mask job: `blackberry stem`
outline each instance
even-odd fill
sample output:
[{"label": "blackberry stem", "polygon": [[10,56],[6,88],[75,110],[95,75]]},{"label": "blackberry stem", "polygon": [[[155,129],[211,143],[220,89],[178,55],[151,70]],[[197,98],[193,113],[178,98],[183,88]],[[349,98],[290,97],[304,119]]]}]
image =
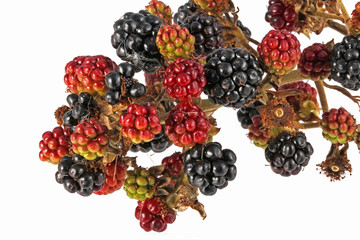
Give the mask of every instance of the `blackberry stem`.
[{"label": "blackberry stem", "polygon": [[315,84],[320,98],[320,102],[322,107],[322,111],[324,112],[328,112],[329,110],[328,106],[327,99],[324,87],[324,84],[322,80],[318,80],[320,81],[315,81]]},{"label": "blackberry stem", "polygon": [[327,22],[327,26],[332,29],[344,35],[347,35],[348,33],[346,26],[331,20],[328,20]]},{"label": "blackberry stem", "polygon": [[342,15],[343,15],[344,19],[344,23],[346,24],[348,34],[349,33],[351,33],[350,28],[351,30],[351,25],[350,16],[347,11],[345,6],[342,1],[343,0],[339,0],[337,1],[340,7]]},{"label": "blackberry stem", "polygon": [[319,128],[321,124],[321,123],[319,120],[318,122],[306,123],[299,123],[299,127],[302,129],[306,129]]},{"label": "blackberry stem", "polygon": [[[300,70],[294,70],[289,73],[281,78],[279,82],[279,86],[282,85],[289,83],[300,81],[305,79],[305,77],[301,75],[301,74]],[[271,78],[265,78],[262,83],[260,87],[260,90],[268,90],[274,87],[272,85],[271,82]]]},{"label": "blackberry stem", "polygon": [[248,36],[246,36],[247,40],[252,43],[256,45],[259,45],[261,43],[256,40]]},{"label": "blackberry stem", "polygon": [[313,16],[329,19],[334,19],[339,20],[343,22],[344,22],[344,18],[343,16],[330,13],[323,12],[317,11],[307,11],[306,13]]}]

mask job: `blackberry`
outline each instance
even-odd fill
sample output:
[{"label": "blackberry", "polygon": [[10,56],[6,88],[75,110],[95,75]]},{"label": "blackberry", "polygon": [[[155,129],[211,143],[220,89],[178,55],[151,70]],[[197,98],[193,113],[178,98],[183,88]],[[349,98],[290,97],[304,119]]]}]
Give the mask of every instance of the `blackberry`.
[{"label": "blackberry", "polygon": [[195,13],[197,9],[196,4],[192,1],[194,0],[189,0],[186,4],[182,5],[178,8],[178,12],[175,13],[173,19],[175,24],[182,25],[187,17],[190,16]]},{"label": "blackberry", "polygon": [[284,29],[290,32],[293,31],[297,30],[298,27],[296,26],[297,16],[294,5],[290,4],[283,0],[269,0],[269,3],[268,10],[265,16],[265,20],[270,23],[270,24],[274,29],[279,30],[284,30]]},{"label": "blackberry", "polygon": [[287,132],[281,132],[274,141],[270,142],[268,146],[265,151],[265,155],[266,159],[271,165],[271,169],[276,173],[282,176],[286,176],[297,175],[303,168],[303,167],[307,166],[310,159],[310,157],[313,153],[313,148],[311,144],[307,142],[305,134],[299,132],[294,136]]},{"label": "blackberry", "polygon": [[[130,64],[125,62],[118,65],[117,71],[110,72],[105,79],[106,84],[109,89],[105,95],[105,100],[111,105],[119,104],[121,96],[125,96],[134,98],[138,98],[144,96],[146,92],[146,88],[143,84],[139,83],[133,78],[135,74],[135,67]],[[122,91],[124,88],[125,92]]]},{"label": "blackberry", "polygon": [[343,38],[342,42],[338,43],[334,45],[332,53],[331,66],[331,78],[336,81],[340,83],[342,86],[351,90],[359,90],[360,86],[360,34],[355,37],[350,35]]},{"label": "blackberry", "polygon": [[133,152],[138,152],[140,151],[146,153],[152,151],[156,153],[159,153],[164,151],[172,145],[172,143],[165,134],[164,131],[164,127],[162,127],[162,129],[160,133],[155,135],[154,139],[151,141],[138,144],[133,144],[131,148],[129,149]]},{"label": "blackberry", "polygon": [[162,61],[158,48],[156,46],[155,41],[158,31],[163,23],[157,16],[151,14],[144,10],[142,10],[137,13],[128,12],[113,25],[114,31],[113,35],[111,37],[112,46],[117,49],[117,54],[122,60],[132,62],[135,66],[137,71],[143,70],[148,73],[156,72],[160,68]]},{"label": "blackberry", "polygon": [[70,110],[66,112],[63,116],[63,122],[65,126],[74,127],[82,120],[88,118],[97,111],[97,107],[95,101],[95,100],[92,95],[86,92],[80,92],[82,93],[78,94],[73,93],[68,95],[66,99],[69,106],[70,106]]},{"label": "blackberry", "polygon": [[236,23],[237,27],[239,27],[246,36],[251,37],[251,33],[250,29],[243,25],[243,23],[239,20],[238,19]]},{"label": "blackberry", "polygon": [[190,34],[195,37],[195,53],[200,56],[204,56],[209,54],[215,49],[219,48],[224,47],[224,39],[222,35],[222,26],[215,17],[205,14],[200,13],[198,12],[188,17],[181,26],[185,27],[189,30]]},{"label": "blackberry", "polygon": [[204,195],[214,195],[217,191],[217,189],[221,189],[227,186],[229,181],[231,181],[235,179],[237,171],[235,164],[236,160],[236,155],[231,149],[222,149],[221,143],[215,142],[210,142],[209,144],[203,145],[198,144],[184,153],[184,172],[188,175],[188,179],[191,184],[199,188]]},{"label": "blackberry", "polygon": [[245,50],[238,48],[227,48],[225,49],[218,49],[208,56],[206,60],[205,69],[207,84],[204,88],[204,92],[212,103],[235,108],[240,108],[246,105],[249,101],[255,97],[257,89],[262,79],[264,73],[258,61],[252,54]]},{"label": "blackberry", "polygon": [[58,165],[58,170],[55,175],[55,178],[58,183],[64,185],[64,187],[68,192],[73,193],[77,192],[80,196],[88,196],[95,192],[101,190],[104,185],[105,179],[105,175],[103,171],[99,168],[91,168],[86,165],[86,160],[79,155],[74,155],[73,157],[69,156],[63,157],[61,161]]},{"label": "blackberry", "polygon": [[253,124],[253,117],[254,117],[261,114],[257,111],[257,107],[265,105],[260,101],[257,100],[249,106],[248,107],[246,106],[240,108],[237,113],[238,120],[241,124],[242,128],[247,129],[248,129],[249,126]]}]

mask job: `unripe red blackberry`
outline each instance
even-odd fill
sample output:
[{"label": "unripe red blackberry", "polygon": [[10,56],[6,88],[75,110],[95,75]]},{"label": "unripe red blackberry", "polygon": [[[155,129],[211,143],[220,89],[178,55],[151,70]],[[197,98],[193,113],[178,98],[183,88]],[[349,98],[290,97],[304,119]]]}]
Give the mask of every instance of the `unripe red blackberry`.
[{"label": "unripe red blackberry", "polygon": [[357,4],[356,2],[355,8],[352,12],[352,16],[351,20],[353,28],[358,31],[360,30],[360,2],[358,2]]},{"label": "unripe red blackberry", "polygon": [[98,157],[103,157],[106,151],[108,143],[107,130],[108,132],[107,126],[103,125],[96,119],[91,118],[91,119],[83,121],[83,122],[76,126],[76,130],[70,137],[72,145],[72,149],[75,153],[80,155],[84,157],[85,159],[90,160],[94,160]]},{"label": "unripe red blackberry", "polygon": [[317,80],[323,79],[327,78],[330,74],[331,70],[330,64],[331,58],[331,51],[326,45],[318,43],[314,43],[314,44],[306,48],[302,51],[298,67],[303,75],[312,79]]},{"label": "unripe red blackberry", "polygon": [[270,129],[267,127],[263,125],[262,120],[260,115],[257,115],[252,118],[252,120],[253,124],[248,127],[249,131],[249,132],[248,136],[250,140],[252,140],[255,146],[260,147],[264,149],[268,146],[268,143],[270,139]]},{"label": "unripe red blackberry", "polygon": [[190,55],[194,50],[195,37],[189,33],[188,29],[184,27],[180,27],[179,25],[174,24],[172,25],[166,25],[161,28],[158,32],[156,39],[156,44],[160,52],[165,58],[170,60],[174,60],[179,57],[188,58],[190,57]]},{"label": "unripe red blackberry", "polygon": [[344,144],[348,142],[352,141],[355,136],[357,126],[355,118],[351,115],[350,115],[348,111],[341,107],[342,108],[336,109],[332,109],[328,112],[323,113],[322,118],[321,127],[323,130],[323,134],[324,138],[330,141],[334,144]]},{"label": "unripe red blackberry", "polygon": [[268,10],[265,16],[265,20],[270,23],[270,24],[274,29],[279,30],[286,30],[290,32],[299,29],[296,25],[297,15],[294,6],[286,1],[287,0],[269,0],[269,3]]},{"label": "unripe red blackberry", "polygon": [[161,132],[162,127],[160,123],[158,118],[157,111],[154,107],[150,106],[144,106],[136,104],[132,104],[127,107],[127,112],[122,114],[119,121],[122,128],[121,130],[125,137],[130,138],[132,142],[137,143],[145,142],[149,142],[154,139],[155,135]]},{"label": "unripe red blackberry", "polygon": [[105,76],[112,71],[116,70],[116,63],[109,58],[101,55],[95,56],[82,56],[76,57],[66,65],[65,70],[66,73],[64,77],[64,81],[67,86],[69,92],[77,94],[81,92],[87,92],[91,94],[99,94],[100,96],[104,96],[107,89],[105,83]]},{"label": "unripe red blackberry", "polygon": [[49,131],[45,132],[42,136],[42,139],[39,144],[40,151],[39,153],[39,157],[41,161],[46,161],[54,164],[58,164],[61,161],[62,157],[66,156],[69,152],[70,146],[70,135],[71,133],[70,128],[54,127],[53,131]]},{"label": "unripe red blackberry", "polygon": [[170,7],[162,2],[162,1],[155,0],[151,0],[148,6],[145,7],[145,11],[146,10],[152,14],[157,16],[160,20],[166,23],[171,23],[172,19],[172,12]]},{"label": "unripe red blackberry", "polygon": [[180,152],[176,152],[170,156],[166,157],[162,160],[162,165],[164,165],[171,175],[178,175],[181,171],[183,168],[183,154],[180,153]]},{"label": "unripe red blackberry", "polygon": [[204,143],[208,137],[208,133],[210,129],[210,124],[204,112],[196,105],[190,102],[184,102],[177,105],[174,109],[170,111],[169,115],[165,122],[165,132],[168,136],[171,141],[177,146],[181,147],[186,146],[193,146],[197,143]]},{"label": "unripe red blackberry", "polygon": [[301,55],[300,43],[296,37],[292,34],[284,30],[271,30],[263,39],[261,43],[259,44],[257,49],[260,57],[260,59],[268,72],[280,76],[285,75],[294,69],[298,63]]},{"label": "unripe red blackberry", "polygon": [[163,82],[165,88],[168,95],[174,98],[182,100],[183,99],[190,99],[199,97],[203,91],[203,89],[206,84],[206,79],[205,75],[204,68],[201,64],[191,59],[187,60],[182,58],[177,58],[175,62],[167,67],[165,72],[165,76]]}]

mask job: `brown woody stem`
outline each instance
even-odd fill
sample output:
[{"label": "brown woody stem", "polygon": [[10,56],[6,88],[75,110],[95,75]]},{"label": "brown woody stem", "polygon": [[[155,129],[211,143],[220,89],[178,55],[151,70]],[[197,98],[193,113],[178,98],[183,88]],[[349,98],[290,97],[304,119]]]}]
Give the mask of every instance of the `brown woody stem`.
[{"label": "brown woody stem", "polygon": [[331,20],[328,20],[327,22],[327,26],[332,29],[344,35],[347,35],[348,33],[346,26]]},{"label": "brown woody stem", "polygon": [[339,6],[342,14],[344,18],[344,23],[345,23],[347,28],[347,32],[350,33],[351,27],[350,15],[348,13],[345,6],[342,1],[343,0],[337,0]]},{"label": "brown woody stem", "polygon": [[256,40],[248,36],[246,36],[247,40],[252,43],[256,45],[259,45],[261,43]]},{"label": "brown woody stem", "polygon": [[316,128],[320,127],[321,123],[320,120],[319,122],[307,123],[299,123],[300,128],[303,129],[309,129]]},{"label": "brown woody stem", "polygon": [[344,22],[344,18],[343,16],[330,13],[323,12],[317,11],[307,11],[306,13],[313,16],[329,19],[334,19],[339,20],[343,22]]},{"label": "brown woody stem", "polygon": [[315,84],[320,98],[320,102],[322,107],[323,112],[327,112],[329,111],[326,95],[324,87],[323,81],[319,80],[320,81],[315,81]]},{"label": "brown woody stem", "polygon": [[[294,70],[281,78],[279,86],[282,85],[289,83],[300,81],[305,79],[303,75],[302,77],[300,70]],[[264,80],[261,86],[260,85],[260,89],[265,90],[267,90],[273,88],[273,86],[270,82],[270,79],[264,79]]]}]

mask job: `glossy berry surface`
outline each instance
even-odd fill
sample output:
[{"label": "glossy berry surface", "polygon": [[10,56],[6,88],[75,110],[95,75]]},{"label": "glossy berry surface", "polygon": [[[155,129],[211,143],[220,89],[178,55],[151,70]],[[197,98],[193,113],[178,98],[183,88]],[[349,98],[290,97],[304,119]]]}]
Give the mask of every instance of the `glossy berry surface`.
[{"label": "glossy berry surface", "polygon": [[302,51],[300,60],[298,66],[301,72],[304,76],[309,77],[313,79],[318,80],[327,78],[330,74],[331,69],[330,64],[331,56],[331,52],[327,46],[323,44],[318,43],[314,43],[314,44],[306,48]]},{"label": "glossy berry surface", "polygon": [[120,189],[121,189],[124,184],[125,178],[126,177],[127,165],[125,165],[123,161],[117,160],[112,161],[114,162],[108,163],[106,164],[104,169],[105,179],[103,188],[101,190],[94,192],[95,194],[100,195],[105,195],[110,194]]},{"label": "glossy berry surface", "polygon": [[180,152],[176,152],[170,156],[166,157],[162,160],[161,164],[164,165],[167,170],[168,172],[169,170],[170,175],[178,175],[181,171],[183,168],[183,154],[180,153]]},{"label": "glossy berry surface", "polygon": [[155,135],[153,140],[152,140],[149,142],[145,142],[137,144],[133,144],[130,149],[130,151],[135,152],[139,152],[147,153],[151,151],[153,151],[155,153],[159,153],[163,152],[172,145],[172,142],[169,140],[164,131],[164,126],[162,126],[162,128],[161,132]]},{"label": "glossy berry surface", "polygon": [[203,111],[196,105],[192,103],[185,103],[185,102],[177,105],[174,109],[170,111],[169,115],[165,122],[165,132],[169,138],[175,145],[179,147],[188,146],[193,146],[197,143],[204,143],[208,137],[208,133],[210,129],[210,124]]},{"label": "glossy berry surface", "polygon": [[330,141],[334,144],[344,144],[353,140],[354,135],[357,127],[355,118],[344,108],[340,108],[338,109],[332,109],[328,112],[323,113],[322,118],[321,127],[323,130],[323,134],[324,138]]},{"label": "glossy berry surface", "polygon": [[268,146],[265,151],[265,156],[267,161],[271,164],[271,168],[275,173],[280,175],[286,177],[293,175],[297,175],[303,168],[309,164],[310,157],[313,153],[313,148],[311,144],[307,140],[305,134],[299,132],[294,136],[287,132],[283,132],[278,135],[274,141],[270,142]]},{"label": "glossy berry surface", "polygon": [[245,106],[240,108],[237,113],[237,117],[239,122],[240,122],[242,128],[247,129],[248,129],[249,126],[253,124],[252,118],[258,115],[260,115],[259,111],[256,109],[260,106],[261,106],[265,105],[260,101],[257,100],[249,106]]},{"label": "glossy berry surface", "polygon": [[182,25],[187,17],[190,16],[195,13],[197,9],[196,4],[192,1],[194,0],[189,0],[188,2],[178,8],[178,11],[174,14],[174,18],[173,19],[175,24]]},{"label": "glossy berry surface", "polygon": [[264,149],[267,147],[271,136],[270,135],[270,129],[263,124],[262,119],[260,115],[256,115],[250,120],[252,120],[252,124],[248,127],[249,131],[248,137],[253,142],[255,146],[260,147]]},{"label": "glossy berry surface", "polygon": [[136,219],[140,221],[140,225],[145,231],[150,232],[148,231],[162,232],[167,229],[167,224],[172,224],[176,219],[176,212],[173,210],[166,207],[166,205],[155,198],[151,199],[148,199],[144,201],[138,201],[138,205],[135,210],[135,215]]},{"label": "glossy berry surface", "polygon": [[261,60],[267,71],[276,75],[281,76],[286,74],[293,70],[299,62],[301,54],[300,43],[296,37],[292,34],[284,30],[271,30],[263,39],[261,43],[259,44],[257,49]]},{"label": "glossy berry surface", "polygon": [[64,81],[67,86],[69,92],[74,93],[87,92],[93,95],[98,93],[100,96],[104,96],[106,91],[105,80],[105,76],[110,72],[116,69],[116,63],[109,58],[101,55],[95,56],[80,56],[76,57],[65,66],[65,72]]},{"label": "glossy berry surface", "polygon": [[85,197],[90,196],[93,192],[101,190],[104,186],[105,176],[104,172],[99,168],[92,168],[87,165],[85,160],[79,155],[75,155],[74,157],[68,156],[63,157],[61,161],[58,166],[58,170],[55,175],[55,178],[58,183],[63,185],[66,190],[71,193],[75,193],[76,192],[80,195]]},{"label": "glossy berry surface", "polygon": [[103,157],[106,151],[108,143],[108,139],[107,132],[108,130],[106,126],[101,124],[98,120],[92,118],[84,121],[76,126],[75,132],[71,136],[72,149],[75,153],[80,155],[84,157],[85,159],[90,160],[94,160],[98,157]]},{"label": "glossy berry surface", "polygon": [[222,105],[227,107],[240,108],[244,106],[253,99],[257,91],[257,86],[259,86],[264,73],[255,57],[247,51],[239,48],[227,48],[225,49],[218,49],[208,56],[204,67],[207,81],[207,84],[204,89],[204,93],[208,96],[209,100],[214,104]]},{"label": "glossy berry surface", "polygon": [[54,164],[58,164],[65,155],[69,154],[70,146],[70,136],[71,132],[69,128],[55,127],[52,131],[48,131],[42,134],[42,139],[39,143],[40,152],[39,153],[39,157],[41,161],[46,161]]},{"label": "glossy berry surface", "polygon": [[195,4],[197,4],[201,9],[211,11],[221,11],[225,9],[229,4],[229,0],[194,0]]},{"label": "glossy berry surface", "polygon": [[209,144],[203,145],[198,144],[184,153],[184,172],[188,175],[188,179],[191,184],[199,188],[201,193],[209,196],[213,195],[220,189],[224,188],[228,185],[228,181],[231,181],[235,179],[237,171],[236,166],[234,165],[237,159],[235,153],[229,149],[222,149],[221,143],[215,142],[210,142]]},{"label": "glossy berry surface", "polygon": [[251,30],[242,23],[242,21],[238,20],[237,20],[236,24],[242,31],[246,36],[251,37]]},{"label": "glossy berry surface", "polygon": [[286,2],[286,0],[269,0],[268,10],[267,11],[265,16],[265,20],[270,23],[270,24],[274,29],[279,30],[295,31],[298,27],[296,25],[296,21],[297,15],[295,9],[293,5]]},{"label": "glossy berry surface", "polygon": [[98,109],[95,103],[95,101],[92,95],[86,92],[80,92],[82,93],[78,94],[73,93],[68,95],[66,99],[68,104],[70,108],[70,110],[64,113],[63,118],[62,120],[64,125],[67,126],[72,127],[73,130],[80,122],[82,120],[93,117],[97,117],[94,114],[97,110]]},{"label": "glossy berry surface", "polygon": [[154,107],[150,106],[144,106],[136,104],[132,104],[127,107],[127,112],[122,114],[120,117],[120,124],[122,128],[121,130],[125,137],[131,138],[131,141],[137,144],[143,142],[149,142],[154,139],[155,135],[160,133],[162,128],[161,124],[159,123],[159,119],[157,115],[157,111]]},{"label": "glossy berry surface", "polygon": [[156,0],[151,0],[149,4],[145,8],[145,10],[156,16],[162,21],[168,23],[166,22],[171,22],[172,18],[172,12],[170,7],[165,4],[164,3],[164,2]]},{"label": "glossy berry surface", "polygon": [[118,20],[113,25],[114,32],[111,38],[112,45],[116,50],[117,55],[124,61],[132,62],[137,70],[142,70],[149,73],[156,72],[160,67],[162,63],[161,56],[157,47],[156,48],[155,39],[159,29],[163,22],[155,15],[153,15],[147,11],[141,10],[139,13],[127,12]]},{"label": "glossy berry surface", "polygon": [[338,82],[344,87],[355,91],[360,89],[360,49],[356,46],[360,46],[360,34],[355,37],[350,35],[343,38],[342,42],[335,44],[332,51],[331,68],[331,78],[337,82]]},{"label": "glossy berry surface", "polygon": [[181,26],[185,27],[189,30],[190,34],[195,37],[195,55],[202,57],[207,55],[215,49],[224,47],[224,39],[222,35],[222,26],[215,17],[205,14],[199,13],[195,13],[187,18]]},{"label": "glossy berry surface", "polygon": [[129,198],[144,201],[144,200],[152,197],[154,193],[154,189],[155,179],[154,177],[150,175],[150,172],[144,169],[140,168],[137,168],[133,170],[128,170],[126,173],[126,178],[124,184],[124,189],[126,193]]},{"label": "glossy berry surface", "polygon": [[166,69],[163,84],[165,88],[168,95],[174,98],[182,100],[183,99],[190,99],[199,97],[203,91],[203,89],[206,84],[206,80],[204,68],[201,64],[191,59],[177,58],[174,63],[169,65]]},{"label": "glossy berry surface", "polygon": [[170,60],[174,60],[179,57],[188,58],[190,57],[190,55],[194,50],[195,37],[189,33],[188,29],[184,27],[180,27],[177,23],[172,25],[164,25],[158,32],[156,39],[156,45],[161,53],[165,58]]},{"label": "glossy berry surface", "polygon": [[359,30],[360,30],[360,2],[358,2],[357,4],[356,2],[355,8],[352,12],[351,22],[354,29]]}]

